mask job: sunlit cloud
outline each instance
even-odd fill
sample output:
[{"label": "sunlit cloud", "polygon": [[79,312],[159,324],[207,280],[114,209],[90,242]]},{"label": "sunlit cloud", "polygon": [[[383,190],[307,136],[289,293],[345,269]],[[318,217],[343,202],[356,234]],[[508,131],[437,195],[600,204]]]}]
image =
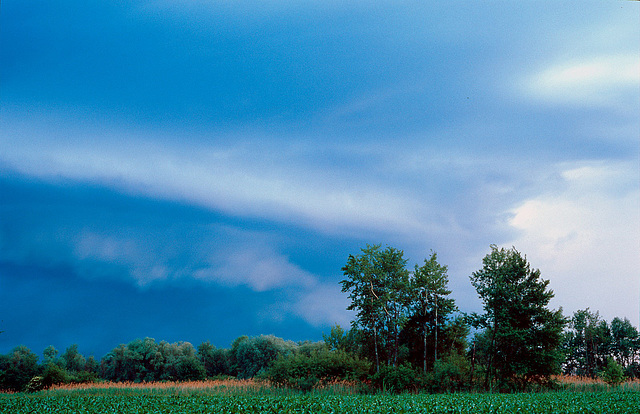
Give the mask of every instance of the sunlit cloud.
[{"label": "sunlit cloud", "polygon": [[[553,64],[530,77],[526,83],[526,89],[531,96],[541,100],[559,104],[584,105],[601,105],[628,104],[627,95],[637,96],[637,90],[640,86],[640,57],[635,53],[606,56],[601,56]],[[620,103],[621,97],[626,98]]]},{"label": "sunlit cloud", "polygon": [[[549,188],[547,193],[525,201],[514,210],[509,224],[520,233],[511,243],[528,256],[534,267],[540,268],[544,278],[551,280],[551,287],[556,293],[555,303],[570,311],[587,308],[599,310],[609,319],[615,316],[625,315],[638,322],[640,255],[640,190],[637,185],[639,172],[636,164],[632,163],[602,161],[560,165],[560,185]],[[636,310],[630,315],[629,308]]]}]

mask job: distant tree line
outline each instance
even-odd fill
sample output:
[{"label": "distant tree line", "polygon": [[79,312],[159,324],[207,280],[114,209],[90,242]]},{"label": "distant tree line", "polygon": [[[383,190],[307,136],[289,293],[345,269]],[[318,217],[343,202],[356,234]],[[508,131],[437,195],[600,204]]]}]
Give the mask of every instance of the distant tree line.
[{"label": "distant tree line", "polygon": [[349,256],[343,271],[342,290],[348,293],[351,302],[348,308],[355,311],[355,317],[349,330],[336,325],[318,342],[292,342],[270,335],[236,338],[229,348],[218,348],[206,341],[196,348],[188,342],[169,343],[146,338],[119,345],[98,361],[92,356],[85,358],[74,344],[61,353],[50,345],[43,352],[43,362],[28,348],[19,346],[0,358],[0,390],[35,390],[61,383],[103,381],[182,381],[224,377],[268,379],[277,385],[306,390],[333,380],[347,380],[362,384],[363,388],[402,391],[450,392],[463,390],[516,391],[552,386],[554,374],[601,377],[611,383],[640,376],[640,340],[637,329],[626,319],[614,318],[609,324],[589,309],[576,311],[571,318],[565,318],[560,311],[547,308],[553,294],[537,269],[533,269],[520,251],[493,246],[483,260],[483,266],[469,277],[483,303],[483,313],[466,315],[459,312],[448,288],[447,266],[439,263],[436,252],[410,270],[401,250],[375,245],[362,249],[360,254]]}]

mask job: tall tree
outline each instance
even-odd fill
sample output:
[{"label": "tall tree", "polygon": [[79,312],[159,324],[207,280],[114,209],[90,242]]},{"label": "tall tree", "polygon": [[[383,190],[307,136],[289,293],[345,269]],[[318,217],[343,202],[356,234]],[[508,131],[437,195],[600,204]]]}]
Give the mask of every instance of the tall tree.
[{"label": "tall tree", "polygon": [[566,322],[560,310],[555,311],[548,309],[548,305],[554,294],[548,289],[549,281],[541,278],[539,269],[532,269],[527,260],[515,248],[506,249],[491,245],[491,252],[483,258],[483,268],[473,273],[470,278],[482,301],[485,313],[476,319],[478,325],[486,329],[490,336],[490,346],[486,384],[491,388],[496,380],[500,386],[524,388],[531,381],[544,382],[553,374],[559,371],[562,355],[559,348],[562,340],[562,332]]},{"label": "tall tree", "polygon": [[8,355],[0,355],[0,389],[7,389],[15,391],[21,391],[28,384],[29,380],[39,372],[38,360],[38,356],[25,346],[18,346],[12,350]]},{"label": "tall tree", "polygon": [[79,353],[77,344],[73,344],[67,348],[60,358],[63,364],[63,367],[69,372],[78,372],[83,370],[85,365],[86,361],[83,355]]},{"label": "tall tree", "polygon": [[612,320],[610,325],[612,337],[611,351],[616,360],[624,367],[630,366],[639,348],[638,335],[638,331],[627,318],[622,319],[617,317]]},{"label": "tall tree", "polygon": [[609,350],[611,342],[611,336],[609,327],[606,321],[600,318],[599,312],[592,312],[588,308],[574,312],[564,336],[564,345],[566,356],[564,368],[565,373],[580,375],[581,376],[596,377],[599,371],[605,367],[606,359],[609,355]]},{"label": "tall tree", "polygon": [[409,274],[402,251],[388,246],[383,250],[380,245],[368,245],[362,251],[361,255],[354,256],[350,255],[347,263],[342,269],[344,273],[345,279],[341,281],[343,292],[349,292],[351,303],[347,309],[357,311],[354,327],[360,328],[364,333],[372,337],[377,371],[380,366],[380,347],[384,351],[388,361],[393,364],[397,364],[400,332],[406,323],[407,319],[407,310],[409,303],[408,289],[409,285]]},{"label": "tall tree", "polygon": [[45,348],[43,352],[44,360],[45,365],[52,364],[59,364],[59,360],[58,357],[59,351],[54,348],[53,345],[50,345],[46,348]]},{"label": "tall tree", "polygon": [[433,342],[433,365],[438,358],[438,333],[451,313],[457,310],[454,299],[447,297],[452,293],[448,288],[447,266],[438,263],[436,252],[432,252],[429,259],[425,259],[424,264],[420,267],[416,264],[411,282],[412,311],[415,319],[420,325],[422,331],[423,345],[423,370],[427,373],[427,366],[429,342]]}]

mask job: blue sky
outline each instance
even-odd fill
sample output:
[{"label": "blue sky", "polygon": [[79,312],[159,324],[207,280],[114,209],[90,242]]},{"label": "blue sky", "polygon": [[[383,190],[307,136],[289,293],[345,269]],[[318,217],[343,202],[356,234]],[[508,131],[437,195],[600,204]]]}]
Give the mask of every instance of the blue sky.
[{"label": "blue sky", "polygon": [[50,343],[60,350],[76,342],[83,354],[99,357],[119,344],[147,336],[168,341],[210,342],[225,348],[239,335],[273,334],[292,340],[319,340],[332,324],[348,325],[347,298],[340,290],[341,267],[366,244],[380,243],[402,249],[413,267],[434,250],[449,268],[450,286],[462,312],[481,310],[469,278],[493,244],[520,249],[555,290],[554,308],[562,306],[566,314],[589,307],[607,319],[627,316],[637,327],[640,297],[640,47],[639,3],[628,1],[546,2],[328,1],[75,1],[39,2],[3,1],[0,18],[0,321],[0,353],[22,343],[39,353]]}]

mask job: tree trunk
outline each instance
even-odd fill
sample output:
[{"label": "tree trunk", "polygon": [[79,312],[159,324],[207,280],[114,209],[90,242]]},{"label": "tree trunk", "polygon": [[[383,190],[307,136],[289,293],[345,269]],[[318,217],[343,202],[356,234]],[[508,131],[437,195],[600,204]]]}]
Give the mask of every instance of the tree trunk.
[{"label": "tree trunk", "polygon": [[423,353],[423,368],[425,374],[427,371],[427,362],[426,364],[427,358],[427,326],[426,321],[424,325],[423,340],[423,348],[424,346]]},{"label": "tree trunk", "polygon": [[374,346],[376,362],[376,372],[379,372],[379,361],[378,346],[377,333],[377,329],[374,324]]},{"label": "tree trunk", "polygon": [[434,325],[435,331],[434,352],[434,367],[437,360],[437,356],[438,336],[438,314],[437,299],[437,295],[435,298],[435,318]]}]

